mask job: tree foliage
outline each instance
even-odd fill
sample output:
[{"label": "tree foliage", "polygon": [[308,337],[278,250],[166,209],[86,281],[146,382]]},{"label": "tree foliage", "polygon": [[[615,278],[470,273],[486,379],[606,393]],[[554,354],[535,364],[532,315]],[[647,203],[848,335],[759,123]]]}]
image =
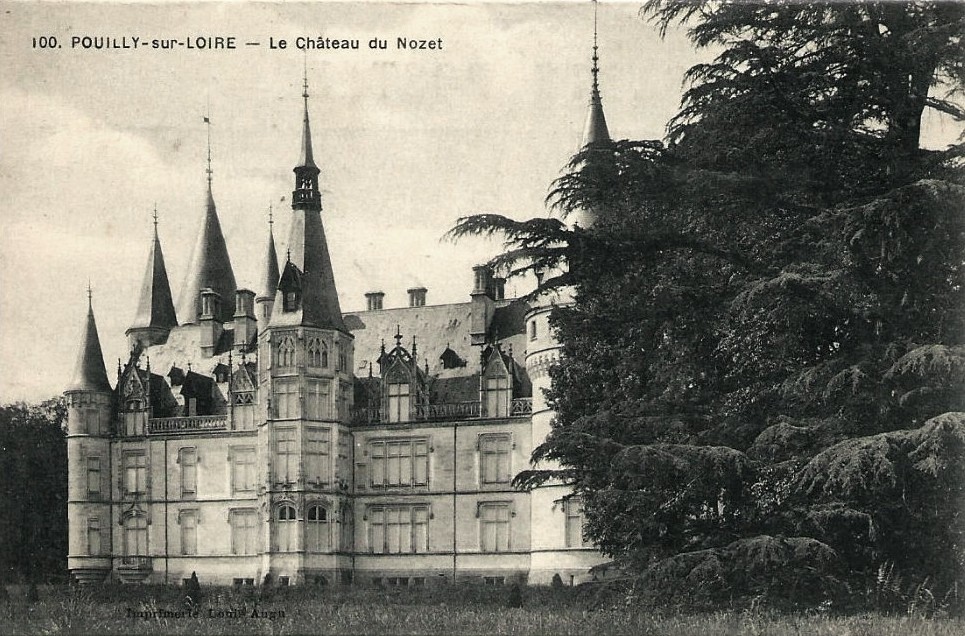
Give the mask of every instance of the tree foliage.
[{"label": "tree foliage", "polygon": [[[551,190],[550,200],[562,213],[591,208],[600,220],[592,229],[479,217],[462,220],[454,235],[504,231],[514,271],[555,266],[564,273],[541,286],[573,285],[576,302],[552,315],[562,349],[549,397],[558,414],[550,434],[533,459],[558,461],[563,469],[526,471],[516,478],[522,488],[558,479],[572,484],[584,500],[589,534],[609,555],[630,559],[650,583],[668,589],[667,577],[690,585],[699,572],[724,597],[759,594],[767,579],[793,596],[796,588],[766,577],[781,566],[839,592],[832,580],[867,586],[885,564],[945,589],[964,584],[965,548],[962,435],[965,406],[965,194],[959,145],[940,151],[921,148],[921,116],[930,107],[960,120],[965,6],[952,3],[698,3],[652,0],[643,12],[663,30],[684,22],[695,45],[722,48],[716,60],[690,69],[681,112],[670,122],[667,141],[620,141],[582,151]],[[748,577],[723,576],[743,563]]]},{"label": "tree foliage", "polygon": [[66,418],[66,405],[63,398],[54,398],[38,404],[17,403],[0,407],[0,474],[2,478],[0,490],[0,574],[5,582],[33,582],[62,578],[66,571],[67,539],[67,450],[65,434]]}]

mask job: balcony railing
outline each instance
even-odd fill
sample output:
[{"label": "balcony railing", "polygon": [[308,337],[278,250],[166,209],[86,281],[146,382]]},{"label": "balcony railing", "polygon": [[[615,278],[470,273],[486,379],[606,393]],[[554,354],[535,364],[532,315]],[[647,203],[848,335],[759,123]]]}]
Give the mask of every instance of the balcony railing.
[{"label": "balcony railing", "polygon": [[[475,419],[483,417],[505,417],[507,414],[492,415],[482,412],[482,404],[476,400],[464,402],[416,405],[414,414],[413,421],[434,421],[450,419]],[[353,410],[352,423],[361,425],[383,423],[388,420],[383,420],[380,407],[367,407]],[[532,397],[514,398],[509,405],[508,417],[522,417],[532,413]]]},{"label": "balcony railing", "polygon": [[525,397],[523,398],[514,398],[511,403],[510,410],[510,416],[513,417],[528,415],[532,413],[532,397]]},{"label": "balcony railing", "polygon": [[150,434],[161,434],[191,432],[203,432],[227,430],[227,415],[210,415],[206,416],[172,417],[168,418],[153,418],[149,420],[148,430]]},{"label": "balcony railing", "polygon": [[461,419],[476,418],[480,416],[480,402],[471,402],[464,402],[421,405],[417,405],[415,416],[417,420]]}]

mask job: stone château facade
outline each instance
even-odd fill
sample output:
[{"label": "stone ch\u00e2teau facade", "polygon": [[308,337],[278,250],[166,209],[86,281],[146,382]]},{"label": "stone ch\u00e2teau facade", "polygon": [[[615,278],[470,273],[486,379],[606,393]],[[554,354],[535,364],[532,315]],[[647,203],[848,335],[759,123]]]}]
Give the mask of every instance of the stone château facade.
[{"label": "stone ch\u00e2teau facade", "polygon": [[[504,282],[484,266],[475,267],[465,303],[427,305],[425,288],[409,289],[409,308],[383,308],[381,292],[367,294],[367,311],[342,313],[324,231],[318,169],[313,156],[306,86],[300,159],[294,169],[291,230],[280,269],[270,228],[260,289],[238,289],[211,190],[210,172],[202,227],[176,310],[156,229],[134,322],[126,332],[132,353],[118,368],[115,386],[109,381],[90,307],[74,377],[66,393],[69,405],[69,570],[78,581],[178,583],[196,571],[203,582],[256,585],[268,574],[282,584],[361,582],[403,585],[459,580],[549,582],[556,573],[566,582],[580,582],[603,557],[582,539],[582,509],[564,485],[550,484],[525,493],[511,488],[512,476],[529,466],[530,452],[548,433],[552,416],[542,396],[559,349],[547,324],[554,302],[529,303],[504,297]],[[597,85],[594,53],[594,79],[584,143],[609,139]]]}]

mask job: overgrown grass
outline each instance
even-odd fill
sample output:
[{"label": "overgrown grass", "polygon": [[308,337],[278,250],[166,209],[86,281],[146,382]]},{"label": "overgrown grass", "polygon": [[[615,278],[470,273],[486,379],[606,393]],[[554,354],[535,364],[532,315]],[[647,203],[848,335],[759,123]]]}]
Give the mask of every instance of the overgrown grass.
[{"label": "overgrown grass", "polygon": [[802,634],[864,636],[950,636],[965,633],[965,621],[958,619],[933,619],[866,615],[838,616],[737,611],[691,614],[666,612],[630,604],[602,607],[577,589],[524,588],[522,608],[507,607],[508,589],[463,586],[394,590],[360,589],[276,588],[264,593],[259,589],[204,588],[202,600],[193,613],[186,606],[182,590],[173,587],[111,586],[90,588],[41,587],[39,601],[28,603],[24,589],[11,589],[11,598],[0,607],[0,633],[5,634],[535,634],[710,635],[730,634],[769,635]]}]

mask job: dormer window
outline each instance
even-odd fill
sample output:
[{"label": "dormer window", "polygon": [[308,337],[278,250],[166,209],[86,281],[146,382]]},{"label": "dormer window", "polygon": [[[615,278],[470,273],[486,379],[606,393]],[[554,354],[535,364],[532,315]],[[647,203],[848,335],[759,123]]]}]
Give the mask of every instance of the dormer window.
[{"label": "dormer window", "polygon": [[402,381],[401,377],[394,381],[390,381],[387,386],[388,412],[388,420],[390,423],[397,422],[404,422],[409,420],[411,398],[410,391],[410,385],[408,381]]},{"label": "dormer window", "polygon": [[297,310],[298,306],[297,298],[297,294],[294,292],[288,292],[284,294],[283,311],[289,312]]},{"label": "dormer window", "polygon": [[301,273],[296,265],[289,260],[286,264],[278,284],[278,288],[282,294],[282,311],[287,312],[295,311],[299,308],[301,297],[301,285],[300,283]]},{"label": "dormer window", "polygon": [[511,398],[511,379],[507,363],[499,349],[493,349],[484,370],[481,399],[483,408],[483,416],[488,417],[507,417],[509,413],[509,406]]}]

